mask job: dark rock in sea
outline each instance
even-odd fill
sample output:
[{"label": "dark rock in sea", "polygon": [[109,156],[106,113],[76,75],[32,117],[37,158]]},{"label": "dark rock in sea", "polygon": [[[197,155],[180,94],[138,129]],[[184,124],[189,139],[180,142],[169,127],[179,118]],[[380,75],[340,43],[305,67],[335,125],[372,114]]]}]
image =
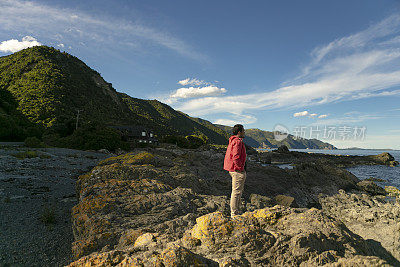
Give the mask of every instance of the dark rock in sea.
[{"label": "dark rock in sea", "polygon": [[381,182],[387,182],[387,180],[379,178],[371,177],[364,180],[366,180],[366,181]]},{"label": "dark rock in sea", "polygon": [[283,145],[279,147],[275,150],[274,151],[274,152],[283,153],[289,153],[289,150],[287,146]]},{"label": "dark rock in sea", "polygon": [[400,163],[396,161],[395,161],[394,157],[390,154],[386,152],[385,152],[378,155],[370,155],[366,157],[368,157],[380,164],[382,164],[390,166],[396,166]]},{"label": "dark rock in sea", "polygon": [[397,161],[390,161],[387,165],[391,167],[394,167],[399,165],[399,162]]},{"label": "dark rock in sea", "polygon": [[257,157],[256,161],[262,162],[285,163],[300,163],[320,161],[324,164],[330,165],[334,165],[338,167],[348,167],[358,165],[378,165],[397,166],[398,162],[394,160],[393,156],[386,152],[382,153],[378,155],[362,156],[342,155],[317,153],[308,152],[288,151],[284,148],[278,148],[277,150],[269,151],[260,151]]},{"label": "dark rock in sea", "polygon": [[364,180],[356,184],[358,186],[360,190],[364,191],[372,195],[386,195],[386,193],[385,189],[375,184],[373,181]]}]

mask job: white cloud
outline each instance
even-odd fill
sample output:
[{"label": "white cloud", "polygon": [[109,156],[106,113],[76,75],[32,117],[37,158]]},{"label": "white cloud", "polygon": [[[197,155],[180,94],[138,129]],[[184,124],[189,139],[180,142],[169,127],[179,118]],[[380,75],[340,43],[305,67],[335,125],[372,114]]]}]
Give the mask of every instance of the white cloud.
[{"label": "white cloud", "polygon": [[209,84],[205,82],[206,81],[195,79],[197,78],[187,78],[185,79],[178,82],[178,84],[185,86],[190,85],[194,85],[201,86],[199,85]]},{"label": "white cloud", "polygon": [[62,43],[61,43],[56,46],[63,48],[66,46]]},{"label": "white cloud", "polygon": [[370,97],[400,95],[400,91],[394,87],[400,86],[400,43],[382,45],[383,42],[400,36],[400,14],[395,14],[372,26],[365,30],[334,41],[324,46],[316,48],[311,54],[311,60],[301,76],[295,78],[279,88],[265,92],[249,94],[207,97],[179,102],[176,102],[174,107],[187,113],[198,116],[234,111],[241,113],[257,110],[287,109],[311,106]]},{"label": "white cloud", "polygon": [[310,113],[307,111],[301,111],[303,112],[298,112],[293,114],[294,117],[299,117],[306,116]]},{"label": "white cloud", "polygon": [[329,115],[325,114],[322,114],[317,117],[319,118],[325,118]]},{"label": "white cloud", "polygon": [[226,92],[227,91],[225,88],[221,88],[213,85],[208,85],[210,86],[198,87],[190,87],[177,89],[170,97],[173,98],[191,98],[209,96],[213,96],[222,94]]},{"label": "white cloud", "polygon": [[[357,33],[341,38],[339,38],[326,45],[316,48],[312,51],[313,61],[306,69],[310,70],[314,66],[318,65],[321,61],[332,54],[337,51],[342,52],[349,49],[358,49],[363,48],[371,44],[376,45],[377,43],[382,44],[392,44],[397,42],[389,42],[394,40],[398,40],[398,36],[393,37],[393,35],[399,34],[400,17],[398,14],[394,14],[377,23],[372,25],[366,29]],[[380,40],[380,39],[386,37],[386,40]]]},{"label": "white cloud", "polygon": [[359,112],[349,112],[344,114],[344,116],[339,116],[339,117],[321,120],[312,123],[309,125],[346,125],[358,123],[363,122],[370,120],[372,120],[385,118],[388,117],[384,115],[372,114],[363,114]]},{"label": "white cloud", "polygon": [[234,120],[228,119],[218,119],[212,123],[217,124],[229,126],[235,126],[233,125],[238,124],[238,122]]},{"label": "white cloud", "polygon": [[58,7],[31,1],[13,0],[0,0],[0,32],[24,32],[33,34],[39,38],[48,40],[57,43],[64,43],[65,41],[77,43],[82,42],[90,44],[90,48],[101,46],[103,53],[107,48],[111,53],[115,53],[115,47],[130,49],[134,46],[140,52],[162,48],[173,51],[181,55],[201,62],[208,61],[207,57],[193,49],[192,47],[182,40],[173,36],[166,31],[149,27],[140,22],[140,18],[133,21],[125,20],[121,18],[101,15],[92,15],[86,12],[67,8],[62,8]]},{"label": "white cloud", "polygon": [[234,114],[233,115],[231,119],[223,118],[218,119],[213,122],[215,124],[219,124],[224,125],[233,126],[236,124],[243,124],[243,125],[255,123],[257,120],[257,118],[256,117],[252,115]]},{"label": "white cloud", "polygon": [[22,41],[18,41],[17,39],[11,39],[0,43],[0,51],[3,52],[11,52],[13,53],[24,49],[27,48],[35,46],[40,46],[41,44],[34,37],[30,36],[26,36],[22,38]]},{"label": "white cloud", "polygon": [[326,115],[320,115],[319,117],[317,113],[310,113],[307,111],[301,111],[303,112],[298,112],[293,114],[294,117],[302,117],[307,116],[311,118],[324,118],[328,116]]},{"label": "white cloud", "polygon": [[162,97],[162,101],[168,104],[178,103],[177,102],[182,99],[193,98],[201,98],[220,95],[226,93],[227,91],[226,89],[215,85],[209,82],[195,78],[186,78],[186,79],[178,81],[178,84],[185,86],[190,86],[188,87],[183,87],[176,90],[172,93],[167,96]]}]

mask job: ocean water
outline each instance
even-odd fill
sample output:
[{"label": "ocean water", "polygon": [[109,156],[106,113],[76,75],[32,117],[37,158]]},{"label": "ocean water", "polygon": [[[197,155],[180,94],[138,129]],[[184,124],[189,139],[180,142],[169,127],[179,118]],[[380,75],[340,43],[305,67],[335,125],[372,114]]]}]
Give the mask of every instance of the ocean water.
[{"label": "ocean water", "polygon": [[[386,180],[386,182],[375,182],[381,186],[394,186],[400,189],[400,165],[393,167],[386,166],[380,165],[374,165],[370,166],[366,165],[360,165],[352,167],[346,168],[349,171],[362,180],[372,177]],[[377,155],[386,152],[390,153],[395,159],[400,162],[400,150],[345,150],[341,149],[333,150],[307,149],[290,149],[291,151],[295,151],[317,153],[329,154],[352,155],[357,155],[361,156],[370,155]]]},{"label": "ocean water", "polygon": [[[387,180],[384,182],[375,182],[382,187],[387,186],[394,186],[400,189],[400,165],[393,167],[386,166],[380,165],[359,165],[353,167],[345,168],[349,171],[362,180],[372,177]],[[390,153],[395,159],[400,162],[400,150],[369,150],[365,149],[359,150],[352,150],[340,149],[334,150],[312,149],[290,149],[290,151],[295,151],[313,153],[331,154],[348,155],[357,155],[361,156],[370,155],[377,155],[386,152]],[[288,167],[290,166],[283,165],[281,167]]]}]

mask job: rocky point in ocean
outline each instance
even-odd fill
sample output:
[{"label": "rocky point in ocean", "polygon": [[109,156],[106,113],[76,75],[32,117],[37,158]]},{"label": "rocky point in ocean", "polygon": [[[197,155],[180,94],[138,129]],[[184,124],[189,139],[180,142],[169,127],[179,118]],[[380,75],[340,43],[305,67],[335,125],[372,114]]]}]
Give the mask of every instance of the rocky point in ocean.
[{"label": "rocky point in ocean", "polygon": [[399,165],[399,162],[395,160],[393,156],[389,153],[385,152],[377,155],[360,156],[354,155],[340,155],[332,154],[312,153],[295,151],[291,151],[284,145],[273,151],[260,150],[257,156],[258,160],[263,163],[302,163],[307,162],[320,161],[324,164],[332,164],[339,167],[347,167],[357,165],[385,165],[393,167]]},{"label": "rocky point in ocean", "polygon": [[[243,195],[243,214],[233,220],[229,218],[229,202],[231,183],[229,176],[222,168],[224,152],[208,147],[194,150],[169,147],[137,149],[129,153],[105,159],[89,172],[79,177],[77,181],[77,193],[80,201],[72,210],[74,236],[73,253],[76,260],[69,266],[298,266],[394,266],[399,265],[398,240],[399,203],[386,201],[383,191],[370,184],[364,184],[352,174],[344,169],[319,161],[310,161],[296,164],[293,169],[284,169],[274,166],[267,166],[257,163],[258,153],[249,157],[248,174]],[[396,231],[388,237],[390,231]]]}]

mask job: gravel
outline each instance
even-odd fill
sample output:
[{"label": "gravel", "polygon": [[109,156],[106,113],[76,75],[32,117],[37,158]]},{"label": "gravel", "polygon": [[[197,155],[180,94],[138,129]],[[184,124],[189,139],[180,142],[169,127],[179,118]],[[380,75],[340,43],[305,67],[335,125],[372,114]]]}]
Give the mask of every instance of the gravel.
[{"label": "gravel", "polygon": [[[81,174],[89,170],[101,160],[111,155],[92,151],[84,151],[60,148],[26,148],[14,143],[0,146],[0,267],[5,266],[63,266],[72,262],[71,244],[74,240],[71,225],[71,209],[77,202],[75,191],[75,179]],[[36,150],[39,156],[34,158],[17,159],[13,154],[27,150]]]}]

